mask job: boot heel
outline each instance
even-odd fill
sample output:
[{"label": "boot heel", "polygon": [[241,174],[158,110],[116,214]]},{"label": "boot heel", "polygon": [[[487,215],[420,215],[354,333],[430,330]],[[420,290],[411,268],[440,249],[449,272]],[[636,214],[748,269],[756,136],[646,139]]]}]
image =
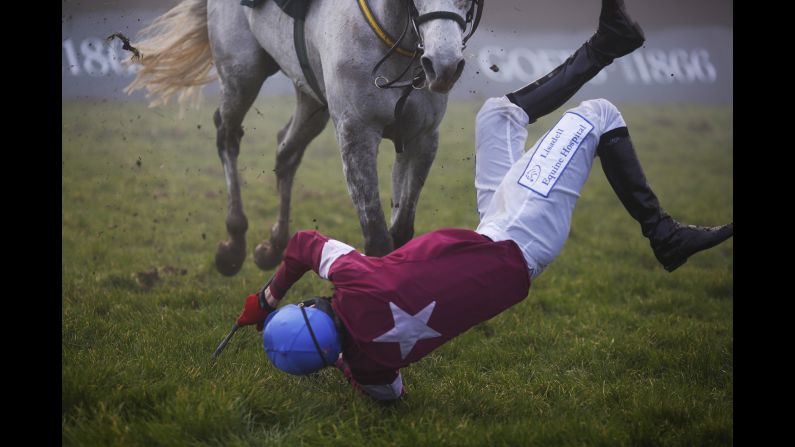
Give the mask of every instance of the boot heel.
[{"label": "boot heel", "polygon": [[672,272],[687,262],[687,259],[685,259],[681,261],[680,262],[664,266],[664,269],[670,273]]}]

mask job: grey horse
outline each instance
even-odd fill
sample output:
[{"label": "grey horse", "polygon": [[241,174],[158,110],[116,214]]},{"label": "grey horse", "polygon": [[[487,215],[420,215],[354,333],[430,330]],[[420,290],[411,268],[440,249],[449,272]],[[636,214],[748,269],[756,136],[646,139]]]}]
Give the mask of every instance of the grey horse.
[{"label": "grey horse", "polygon": [[[462,72],[466,22],[448,19],[451,13],[464,18],[471,9],[473,0],[402,0],[347,0],[312,0],[305,19],[305,37],[308,59],[323,99],[314,92],[302,71],[293,42],[293,18],[283,12],[273,0],[268,0],[254,8],[241,6],[238,0],[184,0],[140,32],[143,39],[137,46],[144,55],[141,69],[126,91],[146,88],[155,105],[168,102],[174,94],[182,102],[197,98],[202,85],[215,80],[210,68],[214,66],[221,83],[220,104],[213,117],[217,131],[217,150],[223,165],[228,194],[226,224],[229,240],[218,243],[215,261],[218,272],[230,276],[238,273],[245,259],[248,222],[243,210],[237,166],[243,132],[240,125],[266,79],[280,70],[295,84],[296,108],[289,122],[278,132],[275,170],[281,203],[269,240],[256,245],[253,257],[258,267],[267,271],[279,264],[288,239],[292,182],[307,145],[322,131],[331,117],[340,149],[348,190],[359,217],[366,255],[383,256],[413,238],[417,200],[436,154],[439,136],[438,127],[446,110],[448,94]],[[396,154],[392,175],[391,227],[387,226],[379,195],[376,162],[378,144],[382,138],[396,139],[395,105],[401,95],[401,89],[381,89],[374,83],[373,68],[390,48],[384,41],[394,40],[406,29],[410,30],[400,47],[412,49],[421,43],[421,57],[414,59],[395,53],[378,66],[379,73],[392,81],[411,63],[410,71],[424,72],[426,81],[408,96],[398,128],[406,149]],[[412,5],[418,15],[427,15],[424,21],[407,22]],[[378,24],[387,39],[378,38]],[[367,21],[366,7],[374,21]]]}]

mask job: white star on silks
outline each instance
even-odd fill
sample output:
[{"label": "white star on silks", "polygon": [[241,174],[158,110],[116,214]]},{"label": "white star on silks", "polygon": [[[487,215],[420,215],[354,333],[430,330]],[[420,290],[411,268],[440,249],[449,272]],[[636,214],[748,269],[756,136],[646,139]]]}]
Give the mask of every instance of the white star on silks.
[{"label": "white star on silks", "polygon": [[399,342],[402,359],[405,359],[419,340],[432,338],[441,336],[441,334],[428,326],[427,323],[432,313],[436,303],[434,301],[414,315],[410,315],[392,302],[389,303],[395,326],[387,332],[380,336],[373,339],[374,342]]}]

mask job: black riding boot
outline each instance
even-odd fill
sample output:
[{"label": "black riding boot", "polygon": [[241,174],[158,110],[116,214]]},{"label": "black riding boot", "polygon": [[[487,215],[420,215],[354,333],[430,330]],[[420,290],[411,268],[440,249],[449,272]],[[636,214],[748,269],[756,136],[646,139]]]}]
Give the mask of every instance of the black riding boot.
[{"label": "black riding boot", "polygon": [[625,9],[623,0],[603,0],[598,31],[571,56],[566,61],[544,77],[518,90],[507,95],[509,100],[520,107],[528,114],[530,123],[560,107],[574,95],[581,87],[615,59],[630,53],[642,45],[645,40],[644,33],[638,24],[630,18]]},{"label": "black riding boot", "polygon": [[640,223],[643,236],[648,238],[656,257],[666,270],[671,272],[686,262],[688,257],[700,251],[713,247],[733,235],[733,223],[717,227],[700,227],[689,225],[682,225],[672,218],[661,208],[657,198],[647,182],[626,127],[621,127],[603,134],[597,149],[606,178],[624,206],[633,218]]}]

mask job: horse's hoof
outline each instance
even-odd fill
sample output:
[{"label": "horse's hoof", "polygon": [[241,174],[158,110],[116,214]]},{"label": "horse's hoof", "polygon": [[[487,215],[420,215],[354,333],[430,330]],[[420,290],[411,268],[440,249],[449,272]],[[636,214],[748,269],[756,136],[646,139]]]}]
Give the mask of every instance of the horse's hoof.
[{"label": "horse's hoof", "polygon": [[246,254],[244,244],[237,245],[233,244],[228,241],[223,241],[218,244],[215,259],[215,263],[217,271],[225,276],[233,276],[239,272],[242,267]]},{"label": "horse's hoof", "polygon": [[270,241],[264,241],[256,246],[253,255],[254,261],[258,268],[265,271],[274,269],[282,261],[282,250],[275,250]]}]

